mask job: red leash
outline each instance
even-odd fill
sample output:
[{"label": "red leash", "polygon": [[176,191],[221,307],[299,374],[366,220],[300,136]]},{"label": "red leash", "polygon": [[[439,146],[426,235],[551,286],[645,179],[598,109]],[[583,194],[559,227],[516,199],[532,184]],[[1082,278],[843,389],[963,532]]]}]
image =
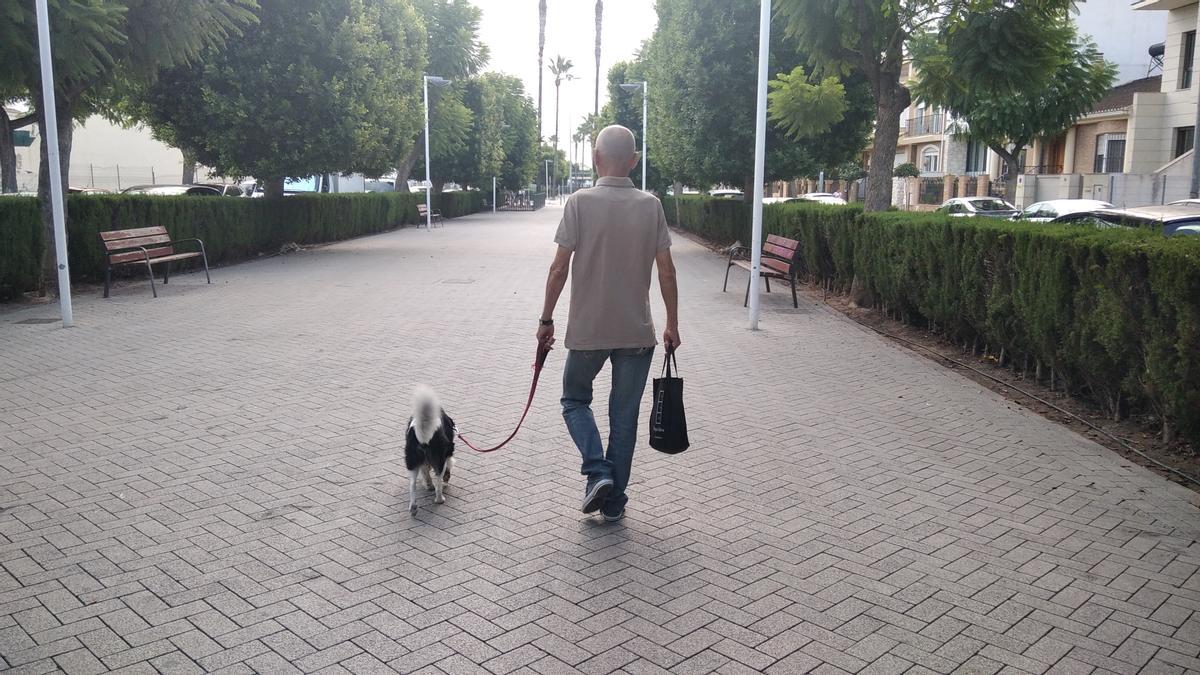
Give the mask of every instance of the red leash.
[{"label": "red leash", "polygon": [[471,449],[481,453],[493,452],[503,447],[513,439],[521,427],[529,411],[534,398],[540,375],[551,347],[539,341],[538,345],[533,377],[526,405],[517,426],[510,435],[501,443],[491,448],[483,449],[476,447],[461,434],[457,435],[459,439]]}]

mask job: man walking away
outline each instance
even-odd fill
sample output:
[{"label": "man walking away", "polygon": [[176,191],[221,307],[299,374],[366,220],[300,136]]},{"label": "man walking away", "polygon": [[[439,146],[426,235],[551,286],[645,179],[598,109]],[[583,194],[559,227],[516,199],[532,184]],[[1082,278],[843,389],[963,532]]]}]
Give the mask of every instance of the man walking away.
[{"label": "man walking away", "polygon": [[[550,345],[554,342],[553,312],[571,271],[571,292],[566,343],[569,352],[565,367],[562,406],[565,423],[582,456],[582,474],[588,477],[581,509],[589,514],[599,510],[608,522],[618,522],[624,515],[642,397],[657,340],[648,302],[652,268],[656,264],[667,317],[662,340],[669,351],[679,346],[676,275],[670,252],[671,238],[661,203],[654,196],[636,189],[628,176],[639,160],[632,131],[616,124],[601,131],[594,145],[594,163],[599,177],[595,187],[578,191],[567,200],[555,240],[559,247],[548,276],[544,306],[536,336]],[[609,439],[606,453],[591,408],[594,379],[607,361],[612,363],[612,389],[609,396]]]}]

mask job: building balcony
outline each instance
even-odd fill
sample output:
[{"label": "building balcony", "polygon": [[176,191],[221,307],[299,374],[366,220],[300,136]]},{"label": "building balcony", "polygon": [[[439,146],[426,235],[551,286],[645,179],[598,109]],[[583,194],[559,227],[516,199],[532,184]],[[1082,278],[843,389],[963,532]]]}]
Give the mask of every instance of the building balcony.
[{"label": "building balcony", "polygon": [[935,113],[926,115],[910,117],[905,123],[901,125],[901,135],[910,137],[942,134],[945,130],[945,115],[941,113]]}]

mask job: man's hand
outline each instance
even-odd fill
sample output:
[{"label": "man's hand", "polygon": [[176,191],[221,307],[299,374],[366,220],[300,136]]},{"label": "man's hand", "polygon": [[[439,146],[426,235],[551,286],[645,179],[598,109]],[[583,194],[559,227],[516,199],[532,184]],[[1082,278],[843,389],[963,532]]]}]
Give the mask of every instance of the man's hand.
[{"label": "man's hand", "polygon": [[680,346],[681,343],[678,328],[669,326],[663,331],[663,343],[668,352],[672,352]]},{"label": "man's hand", "polygon": [[549,325],[539,325],[536,335],[539,344],[543,344],[547,347],[551,347],[555,343],[554,330],[553,324]]}]

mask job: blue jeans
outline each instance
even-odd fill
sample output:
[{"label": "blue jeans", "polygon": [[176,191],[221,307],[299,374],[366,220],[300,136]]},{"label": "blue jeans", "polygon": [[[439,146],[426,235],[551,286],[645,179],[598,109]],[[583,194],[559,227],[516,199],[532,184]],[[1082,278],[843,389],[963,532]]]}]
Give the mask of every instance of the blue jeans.
[{"label": "blue jeans", "polygon": [[[582,456],[581,473],[588,477],[589,483],[606,478],[613,479],[614,485],[602,508],[605,513],[616,516],[628,501],[625,491],[628,484],[635,445],[641,402],[655,347],[608,350],[570,350],[567,356],[561,402],[566,425]],[[593,380],[609,359],[612,363],[612,387],[609,398],[609,442],[606,454],[591,408],[593,397]]]}]

